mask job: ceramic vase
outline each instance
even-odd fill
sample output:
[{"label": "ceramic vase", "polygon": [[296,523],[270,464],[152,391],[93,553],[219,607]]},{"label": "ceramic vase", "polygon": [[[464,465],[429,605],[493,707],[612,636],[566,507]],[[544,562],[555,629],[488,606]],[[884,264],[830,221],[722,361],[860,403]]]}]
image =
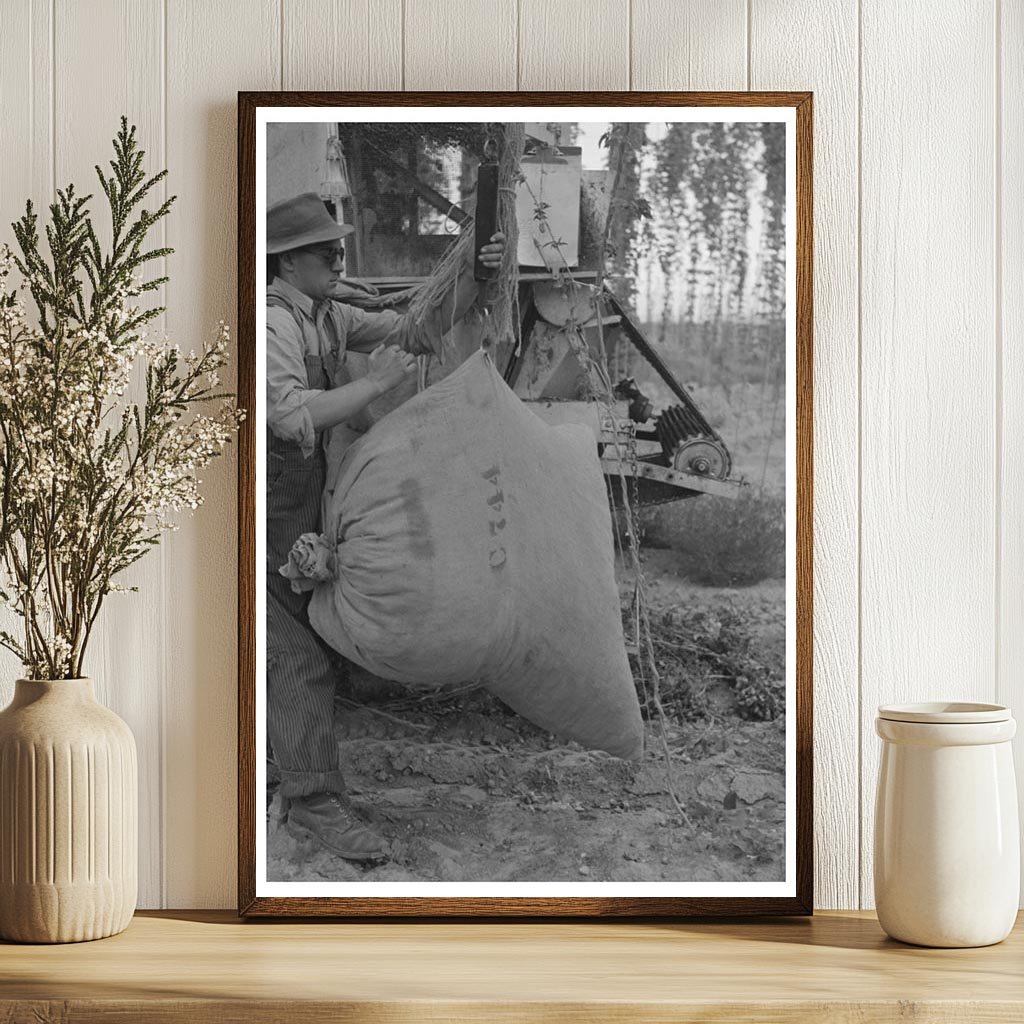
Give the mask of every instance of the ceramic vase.
[{"label": "ceramic vase", "polygon": [[875,816],[874,889],[879,924],[892,938],[918,945],[936,947],[973,947],[997,943],[1009,934],[1017,914],[1019,894],[1019,849],[1018,812],[1011,743],[1016,726],[1008,707],[960,702],[880,706],[875,728],[883,741]]},{"label": "ceramic vase", "polygon": [[137,762],[134,738],[126,723],[95,700],[93,682],[85,678],[68,680],[17,680],[13,702],[0,713],[0,939],[38,943],[74,942],[101,938],[122,931],[131,920],[137,897]]}]

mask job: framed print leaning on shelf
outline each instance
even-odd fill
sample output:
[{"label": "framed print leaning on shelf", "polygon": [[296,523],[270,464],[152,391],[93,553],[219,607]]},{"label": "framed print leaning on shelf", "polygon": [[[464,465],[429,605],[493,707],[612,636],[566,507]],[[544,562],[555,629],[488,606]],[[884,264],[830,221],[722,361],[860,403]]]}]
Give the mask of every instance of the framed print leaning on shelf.
[{"label": "framed print leaning on shelf", "polygon": [[239,97],[239,402],[248,409],[240,456],[239,903],[245,915],[653,916],[811,913],[811,497],[811,94],[801,93],[242,93]]}]

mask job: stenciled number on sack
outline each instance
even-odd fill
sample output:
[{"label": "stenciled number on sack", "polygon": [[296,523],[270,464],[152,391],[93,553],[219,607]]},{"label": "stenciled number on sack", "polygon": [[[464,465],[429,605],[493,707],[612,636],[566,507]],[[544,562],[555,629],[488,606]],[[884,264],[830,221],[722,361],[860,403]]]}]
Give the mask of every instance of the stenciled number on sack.
[{"label": "stenciled number on sack", "polygon": [[493,570],[501,570],[507,561],[507,551],[501,543],[501,535],[506,526],[506,520],[502,515],[505,497],[500,482],[500,467],[496,465],[481,475],[494,487],[494,492],[487,500],[490,514],[489,523],[489,530],[491,538],[491,546],[489,556],[489,564]]}]

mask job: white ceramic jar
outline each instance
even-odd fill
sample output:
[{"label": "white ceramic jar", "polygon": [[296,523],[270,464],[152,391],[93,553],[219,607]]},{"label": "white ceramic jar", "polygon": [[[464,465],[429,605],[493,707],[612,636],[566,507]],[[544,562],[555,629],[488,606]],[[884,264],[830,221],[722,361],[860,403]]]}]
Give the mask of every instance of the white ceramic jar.
[{"label": "white ceramic jar", "polygon": [[1011,745],[1016,726],[1008,708],[996,704],[928,703],[880,706],[875,728],[883,742],[876,804],[874,874],[875,903],[880,924],[891,937],[908,943],[937,947],[974,947],[999,942],[1009,934],[1017,914],[1019,894],[1019,844],[1017,799]]}]

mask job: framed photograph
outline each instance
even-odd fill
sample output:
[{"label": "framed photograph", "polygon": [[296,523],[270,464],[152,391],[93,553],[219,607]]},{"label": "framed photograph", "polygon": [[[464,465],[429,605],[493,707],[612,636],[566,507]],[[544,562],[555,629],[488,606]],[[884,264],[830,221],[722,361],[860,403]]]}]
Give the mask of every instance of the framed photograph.
[{"label": "framed photograph", "polygon": [[812,101],[810,93],[239,93],[239,402],[248,412],[239,443],[239,908],[241,915],[659,917],[812,913]]}]

